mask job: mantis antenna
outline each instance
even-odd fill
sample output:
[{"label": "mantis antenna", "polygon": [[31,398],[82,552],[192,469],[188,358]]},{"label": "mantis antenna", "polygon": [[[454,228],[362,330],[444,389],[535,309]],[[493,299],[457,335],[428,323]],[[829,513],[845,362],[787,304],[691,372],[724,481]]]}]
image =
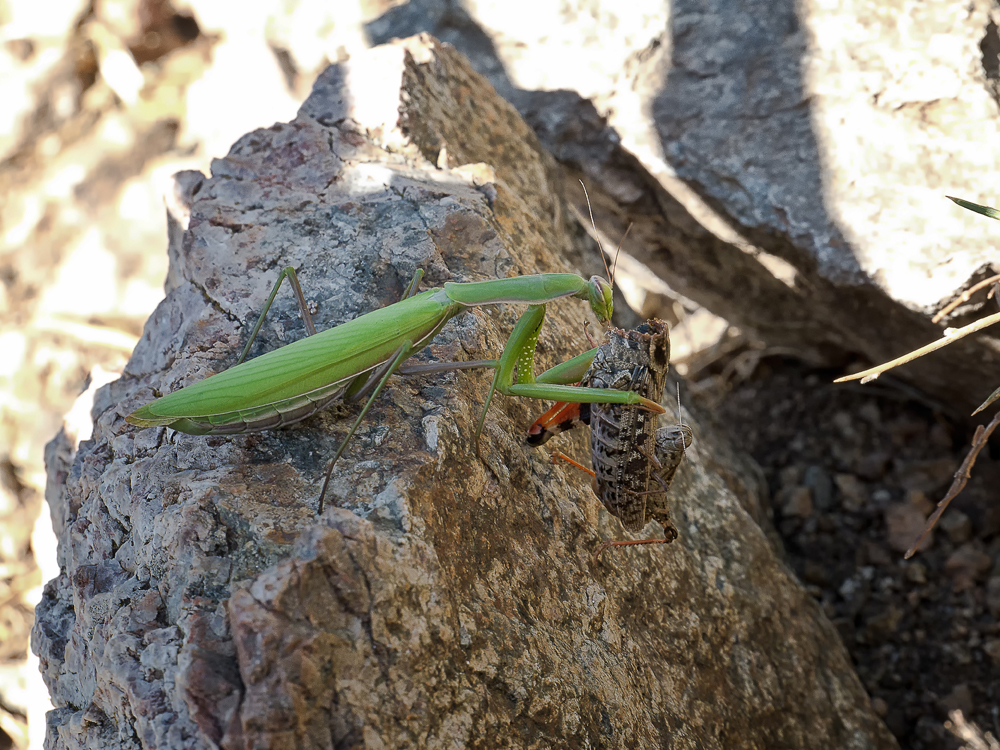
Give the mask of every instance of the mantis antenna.
[{"label": "mantis antenna", "polygon": [[598,242],[601,252],[601,256],[604,263],[609,282],[613,289],[617,262],[619,256],[624,242],[628,235],[632,227],[632,223],[629,224],[625,232],[622,236],[617,247],[612,267],[609,269],[607,262],[607,256],[600,238],[600,234],[597,229],[588,192],[584,182],[579,180],[585,194],[589,213],[594,231],[594,235]]},{"label": "mantis antenna", "polygon": [[597,230],[588,191],[583,181],[579,180],[584,192],[595,236],[598,242],[601,253],[602,260],[605,266],[605,270],[609,277],[609,283],[613,286],[614,282],[613,273],[608,267],[606,255],[600,238],[600,234]]}]

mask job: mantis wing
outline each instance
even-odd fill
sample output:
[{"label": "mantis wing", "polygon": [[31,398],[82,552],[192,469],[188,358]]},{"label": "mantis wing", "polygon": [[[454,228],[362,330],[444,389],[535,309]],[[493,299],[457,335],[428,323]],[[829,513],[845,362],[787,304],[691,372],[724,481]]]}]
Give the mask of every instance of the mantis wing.
[{"label": "mantis wing", "polygon": [[179,390],[142,407],[126,417],[128,422],[143,427],[166,425],[191,434],[224,433],[266,429],[297,421],[325,406],[358,377],[377,368],[395,355],[403,341],[412,341],[416,349],[426,343],[446,320],[458,312],[462,307],[451,302],[442,290],[431,290],[368,314],[268,353]]}]

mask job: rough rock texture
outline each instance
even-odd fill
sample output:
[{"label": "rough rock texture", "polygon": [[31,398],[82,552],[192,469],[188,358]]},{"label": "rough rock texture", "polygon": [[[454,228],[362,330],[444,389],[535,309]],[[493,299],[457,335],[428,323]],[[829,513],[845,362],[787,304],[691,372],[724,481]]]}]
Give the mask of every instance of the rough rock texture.
[{"label": "rough rock texture", "polygon": [[[779,560],[750,513],[764,506],[756,477],[695,423],[696,442],[675,482],[676,543],[591,559],[599,541],[621,533],[586,483],[525,446],[521,434],[540,405],[504,398],[489,412],[479,460],[469,440],[489,382],[485,372],[393,379],[338,466],[326,513],[314,516],[322,469],[355,409],[334,410],[282,431],[229,438],[203,438],[129,427],[122,418],[158,390],[172,390],[232,363],[279,267],[299,266],[321,328],[395,301],[416,267],[425,269],[427,285],[563,269],[557,257],[582,240],[559,199],[554,167],[520,117],[452,50],[421,38],[375,51],[324,73],[296,121],[249,134],[214,165],[211,180],[185,175],[177,201],[190,213],[186,233],[172,232],[169,295],[151,319],[124,377],[98,395],[94,436],[72,457],[64,440],[49,446],[49,498],[60,543],[61,572],[39,606],[33,641],[57,708],[49,717],[49,748],[608,747],[805,747],[890,748],[896,744],[872,711],[833,628]],[[455,318],[429,349],[436,359],[479,359],[499,351],[518,311],[500,305]],[[544,367],[583,348],[584,302],[569,300],[551,305],[539,347]],[[263,348],[303,335],[293,305],[284,294],[264,332]],[[570,450],[582,454],[582,434]]]},{"label": "rough rock texture", "polygon": [[[795,348],[810,358],[841,366],[849,353],[879,363],[939,337],[942,330],[929,317],[958,291],[997,269],[993,247],[996,225],[951,205],[945,194],[996,204],[992,188],[1000,178],[1000,125],[994,91],[998,74],[995,10],[988,0],[958,6],[948,2],[771,2],[721,3],[589,0],[512,9],[510,1],[412,0],[368,25],[374,41],[426,30],[455,45],[516,106],[550,151],[569,169],[569,184],[582,172],[598,197],[600,226],[613,238],[635,223],[626,248],[677,290],[737,324],[754,329],[769,344]],[[996,386],[988,377],[1000,364],[1000,334],[988,333],[898,370],[898,374],[966,415]],[[968,323],[969,306],[945,324]],[[971,310],[986,302],[981,293]]]}]

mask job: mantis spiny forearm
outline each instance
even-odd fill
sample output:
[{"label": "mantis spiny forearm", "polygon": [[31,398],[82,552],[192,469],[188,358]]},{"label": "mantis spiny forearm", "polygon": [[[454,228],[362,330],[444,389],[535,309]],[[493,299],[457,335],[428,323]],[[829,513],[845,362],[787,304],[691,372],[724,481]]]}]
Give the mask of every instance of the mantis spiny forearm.
[{"label": "mantis spiny forearm", "polygon": [[[664,527],[664,538],[606,542],[595,552],[595,557],[610,546],[671,542],[678,535],[670,520],[668,490],[686,449],[692,444],[692,430],[683,424],[656,429],[656,414],[624,404],[595,402],[589,405],[559,403],[532,425],[527,438],[529,444],[539,446],[555,435],[584,422],[591,427],[591,456],[593,471],[559,453],[553,455],[594,475],[593,490],[607,510],[621,521],[624,528],[631,532],[638,532],[652,519]],[[581,380],[581,387],[625,389],[651,399],[662,400],[669,363],[670,350],[668,329],[663,321],[652,319],[635,330],[610,329],[604,343],[596,350],[591,365]]]}]

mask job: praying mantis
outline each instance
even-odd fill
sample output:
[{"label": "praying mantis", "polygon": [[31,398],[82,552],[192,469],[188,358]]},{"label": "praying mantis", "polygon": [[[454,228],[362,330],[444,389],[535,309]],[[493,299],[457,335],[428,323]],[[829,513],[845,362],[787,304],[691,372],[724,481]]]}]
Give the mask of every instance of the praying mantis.
[{"label": "praying mantis", "polygon": [[[598,350],[594,348],[535,377],[534,353],[547,303],[569,296],[587,300],[601,323],[609,322],[613,308],[611,283],[596,275],[589,280],[569,273],[542,274],[471,283],[447,283],[441,288],[415,293],[424,272],[416,271],[401,301],[316,334],[295,271],[290,266],[281,272],[236,366],[146,404],[125,417],[129,423],[141,428],[164,426],[192,435],[225,435],[271,429],[299,422],[341,398],[347,403],[368,399],[327,467],[318,505],[320,513],[334,466],[391,375],[480,367],[494,368],[494,378],[475,432],[476,448],[494,393],[542,399],[628,405],[656,413],[665,411],[660,404],[631,391],[571,386],[582,378]],[[450,319],[471,307],[504,303],[525,303],[529,305],[516,324],[498,360],[424,365],[403,370],[403,362],[428,344]],[[304,316],[308,337],[248,361],[244,361],[283,280],[288,279]]]}]

